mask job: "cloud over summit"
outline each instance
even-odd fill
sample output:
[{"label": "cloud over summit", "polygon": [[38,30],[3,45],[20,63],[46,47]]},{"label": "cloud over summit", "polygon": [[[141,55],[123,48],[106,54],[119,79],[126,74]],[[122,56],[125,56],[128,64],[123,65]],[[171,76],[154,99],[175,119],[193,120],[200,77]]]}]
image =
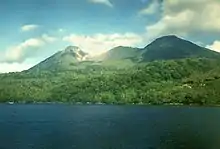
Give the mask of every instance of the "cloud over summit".
[{"label": "cloud over summit", "polygon": [[158,36],[166,34],[175,34],[180,35],[187,36],[191,34],[198,34],[202,32],[206,33],[209,32],[218,32],[220,33],[220,1],[218,0],[164,0],[162,3],[162,11],[163,9],[162,17],[159,21],[152,25],[146,26],[147,34],[151,35],[152,36]]},{"label": "cloud over summit", "polygon": [[143,39],[142,38],[140,35],[134,33],[130,33],[120,34],[117,33],[113,34],[97,34],[89,36],[83,35],[72,34],[63,38],[63,40],[68,42],[76,46],[78,46],[84,50],[92,55],[97,55],[118,46],[136,46],[141,43]]}]

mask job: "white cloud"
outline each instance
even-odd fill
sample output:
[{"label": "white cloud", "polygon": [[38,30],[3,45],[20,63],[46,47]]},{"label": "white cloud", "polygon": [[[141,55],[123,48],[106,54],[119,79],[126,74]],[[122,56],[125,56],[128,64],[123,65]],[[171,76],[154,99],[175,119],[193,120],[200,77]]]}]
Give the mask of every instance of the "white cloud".
[{"label": "white cloud", "polygon": [[153,37],[162,35],[167,34],[175,34],[184,36],[188,36],[190,34],[197,34],[202,32],[206,33],[219,32],[220,34],[220,1],[218,0],[164,0],[162,3],[162,8],[163,12],[162,17],[159,21],[152,25],[146,27],[147,33],[148,35]]},{"label": "white cloud", "polygon": [[29,69],[30,68],[34,65],[26,63],[25,63],[0,63],[0,73],[16,72],[18,72]]},{"label": "white cloud", "polygon": [[206,48],[219,52],[220,52],[220,41],[214,41],[212,45],[210,45],[206,46]]},{"label": "white cloud", "polygon": [[89,0],[89,2],[100,4],[103,4],[110,7],[113,7],[113,4],[109,1],[111,0]]},{"label": "white cloud", "polygon": [[46,34],[44,34],[40,37],[36,38],[32,38],[28,39],[23,42],[13,46],[11,46],[4,51],[4,53],[1,53],[1,58],[0,62],[5,62],[12,63],[17,62],[21,63],[22,62],[28,58],[34,56],[35,52],[43,46],[47,44],[48,43],[56,42],[57,38],[50,36]]},{"label": "white cloud", "polygon": [[50,36],[46,34],[44,34],[43,33],[42,38],[45,42],[52,43],[50,42],[54,42],[58,39],[56,37]]},{"label": "white cloud", "polygon": [[160,6],[160,2],[159,4],[158,0],[155,0],[151,3],[145,8],[139,11],[139,15],[150,15],[155,14],[158,10],[159,12]]},{"label": "white cloud", "polygon": [[141,43],[142,43],[143,40],[141,36],[133,33],[129,33],[121,34],[116,33],[114,34],[97,34],[90,36],[82,35],[72,34],[63,38],[64,41],[67,41],[76,46],[78,46],[84,50],[92,55],[97,55],[101,53],[105,52],[110,49],[119,46],[135,46]]},{"label": "white cloud", "polygon": [[21,27],[21,29],[24,33],[25,32],[37,29],[39,26],[40,25],[32,24],[27,24],[29,25],[25,25]]},{"label": "white cloud", "polygon": [[5,51],[4,61],[9,62],[22,62],[25,58],[26,57],[32,52],[32,50],[40,47],[44,45],[45,43],[42,39],[32,38],[30,39],[29,39],[17,45],[13,46],[9,48]]}]

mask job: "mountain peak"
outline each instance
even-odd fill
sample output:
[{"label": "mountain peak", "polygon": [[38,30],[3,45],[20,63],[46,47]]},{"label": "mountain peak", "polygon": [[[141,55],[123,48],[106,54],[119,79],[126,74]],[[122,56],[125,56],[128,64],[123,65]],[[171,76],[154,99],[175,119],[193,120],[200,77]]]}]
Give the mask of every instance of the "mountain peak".
[{"label": "mountain peak", "polygon": [[143,57],[144,61],[162,60],[177,59],[193,57],[216,57],[218,54],[214,52],[199,46],[191,42],[184,39],[178,37],[174,35],[166,35],[168,36],[163,36],[159,38],[158,38],[152,42],[144,48]]},{"label": "mountain peak", "polygon": [[158,38],[158,39],[167,38],[180,38],[175,35],[171,35],[173,34],[169,35],[166,35]]},{"label": "mountain peak", "polygon": [[88,56],[88,53],[85,52],[80,49],[79,47],[75,46],[70,46],[66,47],[64,51],[61,51],[61,52],[63,56],[66,55],[70,55],[74,57],[78,60],[81,61],[85,60]]},{"label": "mountain peak", "polygon": [[69,53],[70,52],[77,52],[82,50],[78,47],[76,46],[67,46],[64,51],[65,52]]},{"label": "mountain peak", "polygon": [[74,69],[74,66],[83,61],[86,61],[88,57],[88,54],[80,49],[79,47],[75,46],[68,46],[63,50],[56,53],[38,64],[30,69],[30,70],[34,71],[43,70],[69,70]]},{"label": "mountain peak", "polygon": [[156,39],[155,41],[164,41],[162,42],[170,41],[168,42],[172,41],[181,40],[184,40],[180,38],[175,35],[165,35],[167,36],[163,36]]}]

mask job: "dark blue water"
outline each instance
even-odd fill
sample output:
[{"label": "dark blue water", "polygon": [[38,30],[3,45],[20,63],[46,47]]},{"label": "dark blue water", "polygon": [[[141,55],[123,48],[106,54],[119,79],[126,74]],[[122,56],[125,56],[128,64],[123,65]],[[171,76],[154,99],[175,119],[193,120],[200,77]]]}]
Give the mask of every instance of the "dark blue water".
[{"label": "dark blue water", "polygon": [[165,106],[85,106],[51,105],[0,105],[0,149],[220,149],[220,108],[173,107]]}]

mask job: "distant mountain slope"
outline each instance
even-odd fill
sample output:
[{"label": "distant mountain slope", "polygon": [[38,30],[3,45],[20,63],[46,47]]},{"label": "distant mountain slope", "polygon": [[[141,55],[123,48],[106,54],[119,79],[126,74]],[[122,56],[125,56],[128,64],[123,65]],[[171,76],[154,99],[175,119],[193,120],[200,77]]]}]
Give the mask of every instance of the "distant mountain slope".
[{"label": "distant mountain slope", "polygon": [[65,50],[61,51],[60,51],[56,53],[50,57],[46,59],[30,69],[28,70],[31,71],[48,70],[67,70],[72,69],[72,66],[77,64],[81,62],[86,60],[88,55],[87,53],[83,52],[80,48],[73,46],[68,46]]},{"label": "distant mountain slope", "polygon": [[140,52],[141,50],[137,48],[128,47],[118,46],[99,56],[97,58],[102,61],[112,61],[119,60],[128,59],[135,60],[140,57]]},{"label": "distant mountain slope", "polygon": [[170,36],[164,36],[155,40],[144,48],[143,51],[142,55],[143,61],[163,60],[175,59],[188,58],[193,57],[197,57],[214,58],[219,57],[220,54],[216,52],[210,50],[203,47],[201,47],[191,42],[177,37],[173,35],[168,35]]},{"label": "distant mountain slope", "polygon": [[44,70],[49,71],[59,70],[60,71],[65,70],[82,69],[90,67],[91,69],[92,65],[97,65],[103,67],[127,68],[136,64],[139,62],[148,62],[156,60],[167,60],[189,58],[220,58],[220,53],[215,52],[211,50],[199,46],[191,42],[177,37],[173,35],[165,36],[159,38],[155,40],[144,48],[143,49],[137,48],[119,46],[112,49],[105,53],[95,57],[91,58],[87,53],[83,52],[80,48],[73,46],[68,46],[65,50],[57,52],[53,55],[32,68],[28,71],[40,71]]}]

